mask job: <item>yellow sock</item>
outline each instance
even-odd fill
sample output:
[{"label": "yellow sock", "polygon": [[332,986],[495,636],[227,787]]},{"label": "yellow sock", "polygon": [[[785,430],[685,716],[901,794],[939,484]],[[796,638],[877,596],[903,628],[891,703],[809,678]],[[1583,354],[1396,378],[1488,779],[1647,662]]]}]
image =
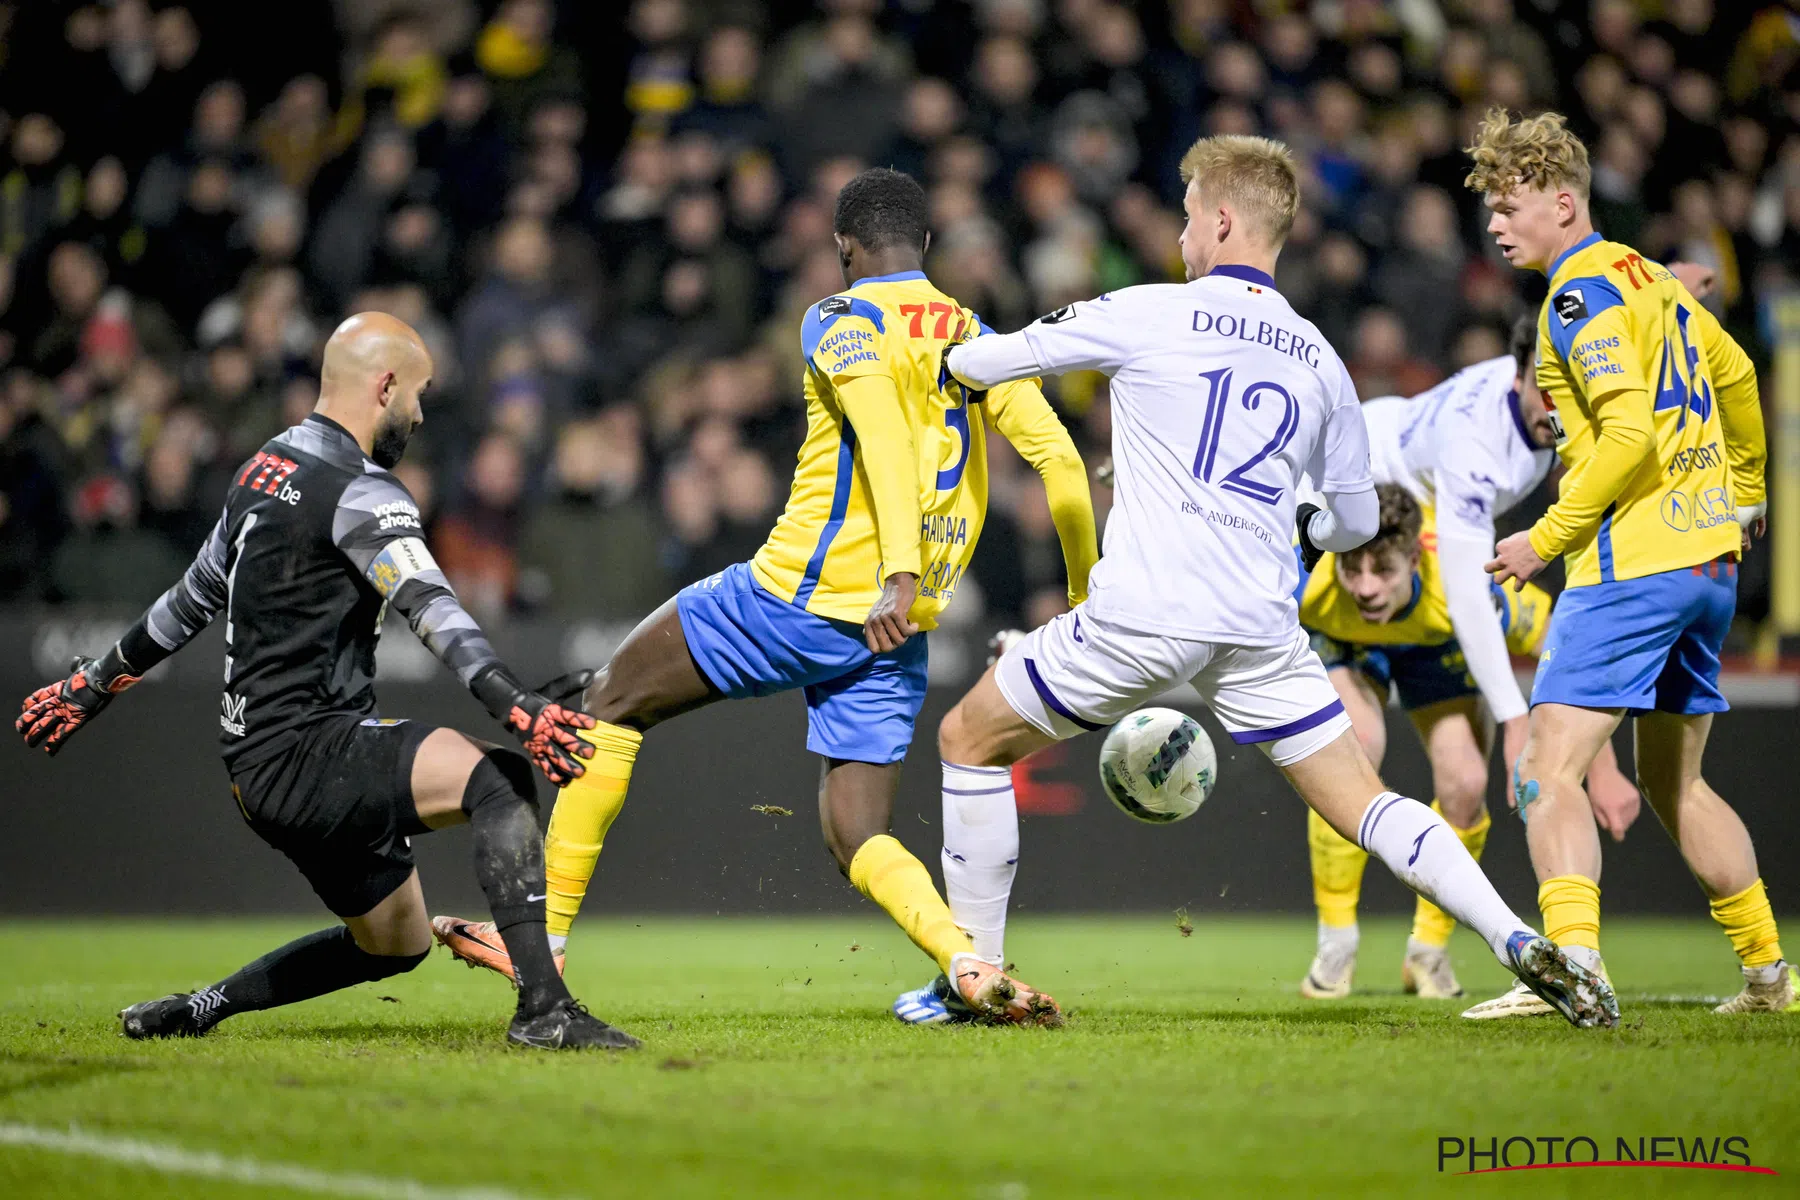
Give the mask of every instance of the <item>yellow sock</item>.
[{"label": "yellow sock", "polygon": [[[1421,895],[1417,900],[1411,937],[1422,944],[1438,947],[1446,947],[1455,927],[1455,920]],[[1491,825],[1491,818],[1484,808],[1477,823],[1468,830],[1450,826],[1471,856],[1479,862]],[[1435,799],[1430,807],[1441,815],[1442,807]]]},{"label": "yellow sock", "polygon": [[973,942],[956,924],[924,865],[890,835],[878,835],[863,843],[850,864],[849,878],[859,891],[885,909],[914,943],[936,960],[941,970],[949,974],[952,955],[973,952]]},{"label": "yellow sock", "polygon": [[584,760],[585,774],[560,789],[544,844],[547,888],[546,917],[548,934],[566,937],[584,898],[607,832],[623,806],[642,733],[602,721],[592,730],[581,731],[578,736],[596,748],[593,758]]},{"label": "yellow sock", "polygon": [[1581,875],[1566,875],[1545,880],[1539,885],[1538,902],[1543,915],[1546,936],[1561,947],[1578,946],[1599,951],[1598,932],[1600,923],[1599,888],[1596,882]]},{"label": "yellow sock", "polygon": [[1356,925],[1361,881],[1368,856],[1364,850],[1338,833],[1316,812],[1308,809],[1308,842],[1315,899],[1321,924],[1342,928]]},{"label": "yellow sock", "polygon": [[1777,924],[1762,880],[1758,878],[1752,885],[1735,895],[1711,901],[1709,906],[1713,917],[1723,929],[1744,966],[1756,967],[1774,964],[1784,958],[1779,942]]}]

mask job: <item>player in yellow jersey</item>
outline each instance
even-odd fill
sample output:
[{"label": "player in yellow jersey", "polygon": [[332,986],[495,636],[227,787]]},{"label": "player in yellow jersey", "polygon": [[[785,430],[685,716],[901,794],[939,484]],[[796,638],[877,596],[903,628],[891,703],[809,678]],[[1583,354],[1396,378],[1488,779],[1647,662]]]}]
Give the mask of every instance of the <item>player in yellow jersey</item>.
[{"label": "player in yellow jersey", "polygon": [[[947,346],[983,333],[976,316],[934,287],[921,269],[928,242],[926,194],[901,172],[875,168],[849,181],[838,197],[833,225],[847,289],[810,308],[800,330],[809,425],[786,509],[755,558],[689,586],[639,625],[587,688],[582,704],[599,725],[584,735],[596,750],[584,777],[559,795],[546,840],[549,934],[559,949],[588,887],[606,831],[620,810],[642,733],[669,718],[719,700],[805,689],[810,749],[823,758],[819,803],[825,838],[842,871],[936,961],[974,1011],[993,1018],[1051,1023],[1061,1018],[1053,1002],[975,956],[924,866],[888,833],[898,774],[926,690],[927,636],[959,585],[981,532],[987,500],[986,426],[990,423],[1040,472],[1064,552],[1072,605],[1085,598],[1089,570],[1099,555],[1084,462],[1033,380],[969,394],[941,368]],[[511,965],[487,926],[440,916],[433,928],[459,957],[508,973]]]},{"label": "player in yellow jersey", "polygon": [[[1750,837],[1734,811],[1701,778],[1701,761],[1714,715],[1729,707],[1717,688],[1720,650],[1734,612],[1738,555],[1762,527],[1765,449],[1756,375],[1745,353],[1670,271],[1594,231],[1589,212],[1590,167],[1586,149],[1556,113],[1515,120],[1495,108],[1476,132],[1468,186],[1485,195],[1490,231],[1511,264],[1549,276],[1549,295],[1540,319],[1538,383],[1558,420],[1558,453],[1569,469],[1558,500],[1530,530],[1502,540],[1488,570],[1520,587],[1561,554],[1569,584],[1556,607],[1533,693],[1527,740],[1514,774],[1514,800],[1525,821],[1547,934],[1590,969],[1598,969],[1600,845],[1580,784],[1582,774],[1626,714],[1634,717],[1638,784],[1704,889],[1742,964],[1745,987],[1721,1012],[1782,1011],[1796,1006],[1796,973],[1784,960]],[[1538,1010],[1534,998],[1510,993],[1464,1014],[1477,1018]]]},{"label": "player in yellow jersey", "polygon": [[[1496,726],[1458,641],[1437,553],[1437,535],[1420,503],[1401,484],[1377,484],[1381,526],[1372,540],[1343,554],[1326,554],[1296,590],[1301,625],[1307,629],[1372,764],[1379,769],[1388,743],[1384,712],[1391,685],[1420,738],[1432,770],[1435,804],[1473,857],[1480,858],[1490,824],[1484,801]],[[1355,916],[1366,853],[1319,822],[1309,822],[1308,836],[1321,929],[1319,951],[1300,986],[1301,995],[1315,999],[1341,998],[1351,993],[1355,966]],[[1455,921],[1421,896],[1402,966],[1403,989],[1427,999],[1448,999],[1461,995],[1446,949]],[[1508,652],[1536,657],[1542,644],[1551,610],[1551,597],[1533,584],[1517,592],[1489,585]],[[1609,746],[1603,747],[1591,773],[1616,788],[1628,788]]]}]

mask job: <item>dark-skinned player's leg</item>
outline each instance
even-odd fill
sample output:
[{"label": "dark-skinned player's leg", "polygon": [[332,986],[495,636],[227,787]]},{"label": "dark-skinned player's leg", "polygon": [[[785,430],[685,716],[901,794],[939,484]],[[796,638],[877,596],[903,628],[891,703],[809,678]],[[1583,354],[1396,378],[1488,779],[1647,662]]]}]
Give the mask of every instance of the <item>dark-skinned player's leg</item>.
[{"label": "dark-skinned player's leg", "polygon": [[[596,728],[579,735],[594,747],[594,756],[584,761],[584,775],[561,788],[544,841],[549,943],[559,956],[594,872],[608,829],[622,808],[642,733],[663,721],[723,698],[701,674],[689,650],[675,597],[644,619],[625,639],[584,690],[581,707],[598,722]],[[513,977],[509,956],[488,924],[442,915],[431,922],[436,936],[462,960]]]},{"label": "dark-skinned player's leg", "polygon": [[689,649],[675,599],[671,598],[633,629],[584,692],[583,710],[598,720],[643,732],[666,720],[724,698],[701,674]]},{"label": "dark-skinned player's leg", "polygon": [[1000,1020],[1055,1025],[1062,1021],[1054,999],[1017,982],[975,954],[969,935],[956,925],[927,868],[890,833],[893,804],[900,776],[900,762],[878,764],[826,757],[822,759],[819,799],[821,828],[827,848],[840,869],[863,894],[883,908],[917,946],[936,962],[943,973],[942,985],[963,1011]]},{"label": "dark-skinned player's leg", "polygon": [[610,826],[622,808],[643,733],[660,723],[723,698],[702,675],[690,652],[675,598],[671,598],[643,621],[624,640],[585,691],[582,708],[599,723],[581,736],[596,748],[583,776],[560,790],[545,842],[548,890],[549,933],[559,950],[580,908]]},{"label": "dark-skinned player's leg", "polygon": [[822,759],[818,799],[821,827],[827,849],[844,875],[849,877],[855,856],[871,838],[890,833],[894,800],[900,776],[900,763],[874,764],[827,758]]}]

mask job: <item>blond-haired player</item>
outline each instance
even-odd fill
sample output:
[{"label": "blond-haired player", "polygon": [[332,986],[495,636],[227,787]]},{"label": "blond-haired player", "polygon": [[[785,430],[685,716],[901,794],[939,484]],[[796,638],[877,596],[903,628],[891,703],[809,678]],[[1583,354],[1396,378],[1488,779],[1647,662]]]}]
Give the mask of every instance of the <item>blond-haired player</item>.
[{"label": "blond-haired player", "polygon": [[[1280,142],[1220,135],[1195,142],[1182,161],[1187,222],[1180,241],[1189,283],[1137,286],[1070,306],[1014,334],[976,338],[949,351],[949,372],[976,390],[1046,373],[1099,369],[1110,377],[1117,498],[1085,602],[1026,636],[1002,656],[939,725],[945,804],[960,820],[946,823],[946,861],[976,852],[963,838],[1013,807],[1009,766],[1041,747],[1111,723],[1173,686],[1190,681],[1236,743],[1261,748],[1323,819],[1481,935],[1499,960],[1576,1025],[1612,1024],[1616,1007],[1607,983],[1570,960],[1511,913],[1442,817],[1423,804],[1386,789],[1358,744],[1343,706],[1296,618],[1294,531],[1308,557],[1354,548],[1376,532],[1378,513],[1362,413],[1347,369],[1321,335],[1277,292],[1271,273],[1298,206],[1293,157]],[[953,916],[974,935],[976,952],[997,960],[1011,867],[965,873],[985,900],[974,912],[950,885]],[[917,1024],[946,1019],[955,988],[942,983],[901,998],[895,1013]],[[1326,506],[1298,504],[1295,492],[1303,473],[1322,491]]]},{"label": "blond-haired player", "polygon": [[[1595,231],[1589,213],[1590,166],[1586,149],[1556,113],[1516,119],[1494,108],[1476,133],[1467,185],[1485,196],[1493,236],[1509,263],[1548,275],[1549,295],[1540,318],[1538,382],[1557,424],[1557,451],[1569,469],[1558,500],[1532,528],[1501,541],[1488,570],[1522,586],[1558,555],[1565,556],[1568,586],[1555,609],[1533,692],[1527,742],[1514,773],[1514,799],[1525,822],[1547,933],[1573,957],[1597,972],[1601,849],[1580,777],[1626,714],[1634,716],[1638,784],[1700,882],[1742,963],[1745,989],[1719,1012],[1778,1011],[1795,1007],[1795,975],[1783,957],[1750,837],[1734,811],[1701,778],[1702,757],[1714,715],[1729,707],[1718,689],[1718,654],[1734,612],[1738,555],[1762,528],[1764,441],[1755,371],[1744,352],[1669,270]],[[1476,1018],[1545,1011],[1536,998],[1516,990],[1465,1013]]]}]

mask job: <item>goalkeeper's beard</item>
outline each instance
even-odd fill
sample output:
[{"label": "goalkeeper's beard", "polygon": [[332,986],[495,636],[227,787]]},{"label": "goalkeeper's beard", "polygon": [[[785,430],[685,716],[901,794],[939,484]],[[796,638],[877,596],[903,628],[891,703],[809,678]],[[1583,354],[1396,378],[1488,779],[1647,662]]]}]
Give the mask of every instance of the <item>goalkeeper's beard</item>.
[{"label": "goalkeeper's beard", "polygon": [[412,422],[399,414],[392,414],[384,418],[382,425],[376,431],[370,457],[383,469],[391,469],[401,461],[413,430]]}]

